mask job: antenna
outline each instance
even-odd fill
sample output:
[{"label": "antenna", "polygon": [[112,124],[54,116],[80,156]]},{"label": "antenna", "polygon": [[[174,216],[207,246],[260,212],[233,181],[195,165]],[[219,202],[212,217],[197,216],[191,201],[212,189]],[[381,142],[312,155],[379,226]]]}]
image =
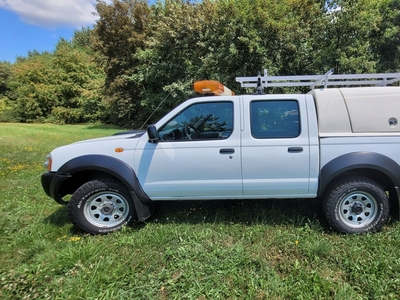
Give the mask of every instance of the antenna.
[{"label": "antenna", "polygon": [[143,124],[140,128],[141,131],[145,125],[157,110],[162,104],[171,94],[171,92],[169,92],[169,93],[159,104],[153,111]]}]

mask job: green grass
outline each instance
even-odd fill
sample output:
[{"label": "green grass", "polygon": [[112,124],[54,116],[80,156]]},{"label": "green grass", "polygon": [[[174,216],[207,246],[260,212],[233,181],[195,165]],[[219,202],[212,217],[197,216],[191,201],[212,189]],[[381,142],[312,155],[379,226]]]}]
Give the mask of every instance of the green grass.
[{"label": "green grass", "polygon": [[0,124],[0,187],[2,198],[0,202],[0,299],[397,299],[400,294],[400,223],[392,220],[380,233],[361,235],[339,235],[326,230],[317,200],[166,202],[156,204],[156,214],[146,223],[105,236],[88,236],[72,227],[68,219],[66,209],[45,195],[40,184],[40,176],[43,171],[42,164],[47,153],[55,147],[82,139],[110,135],[118,130],[100,126],[70,126],[11,124]]}]

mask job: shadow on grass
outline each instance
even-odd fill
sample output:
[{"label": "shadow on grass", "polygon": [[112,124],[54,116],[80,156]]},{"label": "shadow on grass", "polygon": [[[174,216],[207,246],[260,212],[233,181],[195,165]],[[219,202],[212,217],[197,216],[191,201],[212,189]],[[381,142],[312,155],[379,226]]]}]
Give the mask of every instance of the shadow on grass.
[{"label": "shadow on grass", "polygon": [[320,199],[281,199],[273,200],[270,199],[266,200],[224,200],[202,201],[162,201],[156,203],[156,211],[149,222],[166,223],[188,223],[192,224],[203,223],[227,223],[251,225],[259,224],[302,226],[311,221],[325,226],[325,220],[323,216]]},{"label": "shadow on grass", "polygon": [[44,222],[47,223],[61,227],[69,223],[71,223],[70,219],[69,219],[67,207],[68,206],[65,205],[61,206],[55,211],[50,215],[44,219]]},{"label": "shadow on grass", "polygon": [[[266,200],[218,200],[196,201],[161,201],[155,203],[156,210],[152,217],[145,222],[150,223],[173,224],[171,223],[186,224],[217,223],[252,225],[263,224],[302,227],[306,224],[315,224],[327,228],[322,211],[320,199],[281,199],[273,200],[270,199]],[[43,221],[60,227],[71,223],[68,214],[67,206],[61,206]],[[71,229],[71,233],[85,233],[74,225]],[[146,223],[141,223],[134,226],[138,230],[144,227]]]}]

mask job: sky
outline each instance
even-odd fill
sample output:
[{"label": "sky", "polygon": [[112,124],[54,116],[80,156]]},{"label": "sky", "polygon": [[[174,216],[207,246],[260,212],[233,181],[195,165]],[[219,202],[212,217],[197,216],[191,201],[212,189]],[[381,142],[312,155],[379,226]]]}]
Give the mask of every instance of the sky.
[{"label": "sky", "polygon": [[0,62],[7,61],[11,63],[15,62],[17,56],[26,57],[29,51],[35,50],[39,52],[48,51],[54,51],[57,43],[60,38],[69,40],[73,35],[75,30],[79,30],[83,27],[91,26],[95,24],[96,16],[92,15],[95,10],[95,0],[0,0]]}]

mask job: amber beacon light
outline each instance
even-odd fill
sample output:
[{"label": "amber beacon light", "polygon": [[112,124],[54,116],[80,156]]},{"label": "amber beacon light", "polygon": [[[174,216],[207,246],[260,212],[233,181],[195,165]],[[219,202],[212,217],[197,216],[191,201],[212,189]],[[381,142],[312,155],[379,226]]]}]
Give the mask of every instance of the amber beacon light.
[{"label": "amber beacon light", "polygon": [[220,83],[220,82],[212,80],[204,80],[202,81],[198,81],[194,83],[194,90],[199,93],[208,95],[225,96],[229,96],[234,95],[234,92],[233,92],[229,89]]}]

